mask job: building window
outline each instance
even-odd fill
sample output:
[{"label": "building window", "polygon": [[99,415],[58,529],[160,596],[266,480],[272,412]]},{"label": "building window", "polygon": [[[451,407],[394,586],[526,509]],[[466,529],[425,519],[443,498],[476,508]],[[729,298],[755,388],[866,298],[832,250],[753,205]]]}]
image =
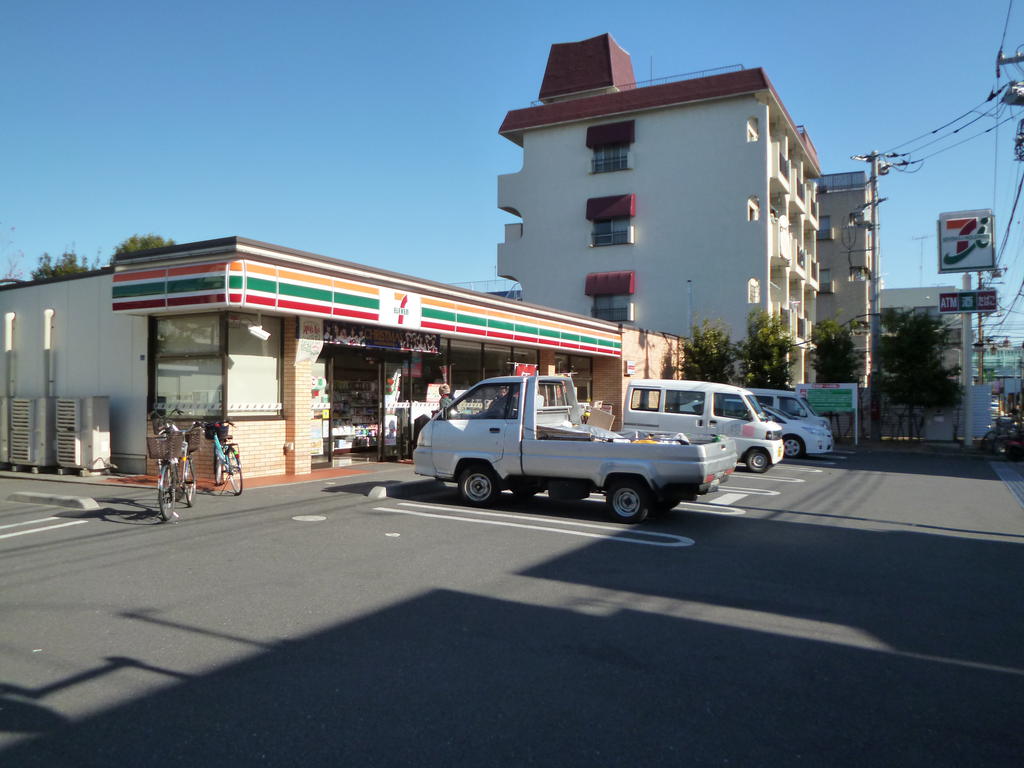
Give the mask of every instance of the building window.
[{"label": "building window", "polygon": [[[282,318],[233,313],[229,313],[227,339],[227,371],[228,415],[278,415],[281,411]],[[249,326],[259,326],[271,335],[266,340],[261,339],[249,332]]]},{"label": "building window", "polygon": [[747,202],[747,217],[749,222],[758,221],[760,217],[760,204],[757,196],[751,196]]},{"label": "building window", "polygon": [[627,294],[606,294],[593,296],[592,317],[612,322],[631,322],[633,318],[633,311],[632,296]]},{"label": "building window", "polygon": [[631,244],[633,241],[631,217],[624,216],[607,219],[598,219],[593,221],[592,238],[592,245],[596,247],[621,244]]},{"label": "building window", "polygon": [[592,173],[601,173],[629,169],[628,160],[629,144],[613,144],[594,148],[592,162]]},{"label": "building window", "polygon": [[571,376],[576,392],[578,402],[590,402],[592,397],[592,358],[580,355],[556,354],[555,358],[556,374]]},{"label": "building window", "polygon": [[819,284],[825,284],[831,282],[831,273],[830,268],[822,268],[819,272]]},{"label": "building window", "polygon": [[193,418],[217,418],[223,415],[223,389],[224,369],[221,339],[221,318],[217,313],[160,318],[155,319],[154,352],[155,357],[154,394],[154,408],[167,414]]},{"label": "building window", "polygon": [[747,142],[757,142],[759,139],[759,125],[758,118],[754,117],[750,117],[747,121],[746,138]]},{"label": "building window", "polygon": [[[281,411],[282,319],[237,313],[221,313],[158,318],[154,322],[154,408],[184,418],[221,418],[227,415],[278,415]],[[271,335],[264,341],[249,332],[249,326],[259,325]],[[225,390],[228,394],[227,409],[224,400]]]}]

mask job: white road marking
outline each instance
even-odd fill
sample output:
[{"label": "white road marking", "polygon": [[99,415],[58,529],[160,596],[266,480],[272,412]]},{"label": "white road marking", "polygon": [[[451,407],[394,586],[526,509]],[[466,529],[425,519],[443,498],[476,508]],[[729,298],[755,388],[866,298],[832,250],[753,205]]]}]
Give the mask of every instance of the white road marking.
[{"label": "white road marking", "polygon": [[787,466],[776,467],[779,469],[797,472],[814,473],[823,473],[824,470],[802,465],[791,465]]},{"label": "white road marking", "polygon": [[546,524],[569,525],[578,528],[586,528],[614,532],[614,534],[594,533],[550,527],[545,525],[518,523],[495,519],[482,519],[475,517],[464,517],[452,514],[440,514],[420,510],[431,509],[440,512],[454,512],[478,515],[488,518],[505,518],[523,520],[538,520],[537,516],[531,516],[494,512],[461,507],[456,508],[409,502],[400,502],[400,507],[413,507],[414,509],[375,507],[375,510],[446,520],[487,524],[557,533],[609,541],[661,547],[684,547],[691,546],[696,542],[692,539],[678,535],[612,525],[603,525],[547,518],[542,518]]},{"label": "white road marking", "polygon": [[688,511],[697,512],[704,514],[709,514],[727,516],[739,516],[748,514],[745,509],[729,506],[698,503],[699,502],[681,502],[681,505],[688,507]]},{"label": "white road marking", "polygon": [[19,522],[10,524],[0,525],[0,529],[3,529],[33,524],[41,522],[46,522],[61,519],[57,517],[51,516],[43,518]]},{"label": "white road marking", "polygon": [[743,481],[752,480],[764,480],[776,482],[793,483],[805,483],[806,479],[775,476],[769,476],[762,474],[747,473],[743,477]]},{"label": "white road marking", "polygon": [[0,539],[4,539],[17,536],[42,532],[45,531],[90,522],[87,520],[77,520],[54,525],[0,535]]},{"label": "white road marking", "polygon": [[731,491],[741,491],[748,495],[753,494],[753,495],[776,496],[781,495],[780,491],[765,489],[746,488],[741,486],[735,486],[730,483],[728,490]]},{"label": "white road marking", "polygon": [[729,505],[746,497],[748,495],[744,493],[725,493],[710,499],[708,503],[716,505]]}]

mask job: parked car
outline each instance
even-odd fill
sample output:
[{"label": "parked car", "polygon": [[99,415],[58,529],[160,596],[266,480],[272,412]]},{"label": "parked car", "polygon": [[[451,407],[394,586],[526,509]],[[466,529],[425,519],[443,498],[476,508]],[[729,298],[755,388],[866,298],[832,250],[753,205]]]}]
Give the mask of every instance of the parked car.
[{"label": "parked car", "polygon": [[763,473],[784,458],[780,427],[767,417],[750,391],[735,386],[710,382],[662,379],[662,380],[631,380],[627,393],[623,422],[623,429],[647,430],[652,429],[665,432],[681,432],[690,437],[720,435],[731,437],[736,443],[736,451],[750,472]]},{"label": "parked car", "polygon": [[831,427],[828,419],[816,413],[807,400],[793,391],[753,388],[751,390],[761,405],[771,407],[781,412],[791,421],[797,420],[804,421],[828,429],[831,436]]},{"label": "parked car", "polygon": [[795,419],[770,406],[762,405],[762,409],[775,422],[781,426],[782,432],[783,449],[786,457],[791,458],[828,453],[833,450],[833,438],[830,430],[805,420]]}]

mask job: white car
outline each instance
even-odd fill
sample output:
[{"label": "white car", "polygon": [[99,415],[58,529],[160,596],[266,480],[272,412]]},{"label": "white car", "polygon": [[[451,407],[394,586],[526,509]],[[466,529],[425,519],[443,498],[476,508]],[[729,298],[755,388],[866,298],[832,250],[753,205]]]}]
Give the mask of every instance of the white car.
[{"label": "white car", "polygon": [[791,418],[777,409],[763,405],[761,407],[772,420],[781,426],[784,453],[786,457],[791,458],[817,454],[830,453],[833,448],[833,439],[831,431],[825,427],[817,425],[805,420]]}]

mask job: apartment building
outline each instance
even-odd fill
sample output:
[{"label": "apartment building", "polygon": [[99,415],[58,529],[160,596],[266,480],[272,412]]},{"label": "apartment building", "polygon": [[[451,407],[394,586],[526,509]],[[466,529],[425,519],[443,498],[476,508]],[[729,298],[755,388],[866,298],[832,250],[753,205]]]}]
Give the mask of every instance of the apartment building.
[{"label": "apartment building", "polygon": [[[498,274],[521,282],[525,300],[619,323],[683,335],[704,318],[723,321],[735,341],[745,336],[748,312],[761,309],[784,318],[798,345],[811,338],[818,290],[816,177],[821,174],[817,153],[805,129],[793,121],[763,69],[743,69],[637,84],[629,55],[607,33],[584,41],[552,45],[537,104],[508,112],[499,133],[523,149],[521,170],[498,178],[498,206],[519,219],[507,225],[497,252]],[[807,345],[793,347],[794,381],[808,381]]]},{"label": "apartment building", "polygon": [[819,226],[817,236],[817,252],[819,264],[819,287],[816,322],[833,319],[854,329],[854,345],[865,362],[860,383],[866,385],[870,362],[870,335],[867,331],[870,321],[870,306],[872,265],[871,190],[865,171],[826,174],[817,180],[817,196],[819,208]]}]

